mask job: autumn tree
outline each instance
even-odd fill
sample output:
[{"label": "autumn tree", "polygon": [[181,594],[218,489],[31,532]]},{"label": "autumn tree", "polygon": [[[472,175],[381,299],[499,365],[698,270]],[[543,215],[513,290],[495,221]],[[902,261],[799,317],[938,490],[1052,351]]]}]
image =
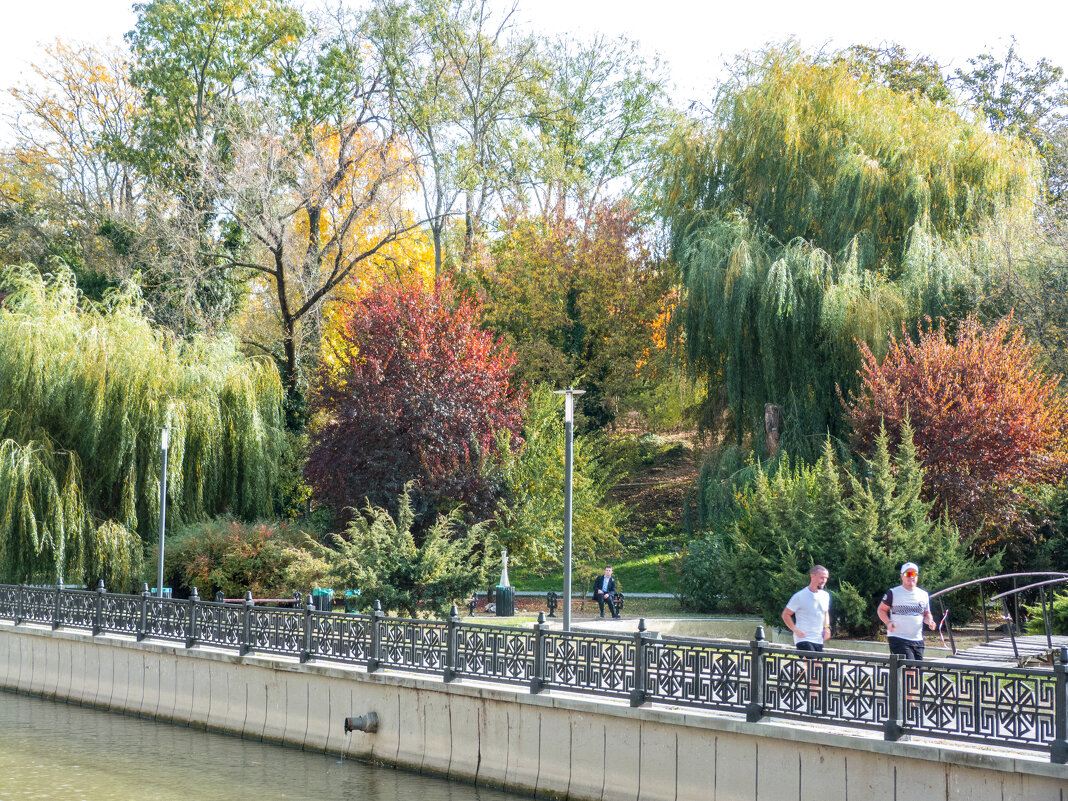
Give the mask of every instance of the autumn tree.
[{"label": "autumn tree", "polygon": [[457,261],[466,263],[485,228],[484,218],[507,182],[524,113],[520,88],[531,77],[529,68],[535,41],[515,29],[514,8],[498,14],[487,0],[378,0],[367,21],[368,32],[384,64],[392,114],[420,162],[419,179],[435,257],[435,272],[441,274],[448,223],[454,212],[462,216],[463,234]]},{"label": "autumn tree", "polygon": [[478,328],[478,307],[471,299],[459,296],[446,281],[432,288],[387,282],[357,301],[346,302],[333,354],[320,367],[312,405],[315,417],[307,475],[319,498],[338,511],[370,505],[393,510],[408,481],[417,481],[410,498],[422,523],[439,508],[446,510],[460,502],[473,519],[488,519],[496,501],[496,491],[483,469],[496,458],[500,431],[518,435],[524,401],[523,393],[508,377],[516,357],[489,333]]},{"label": "autumn tree", "polygon": [[660,208],[671,230],[671,246],[684,293],[675,318],[691,368],[714,388],[724,387],[739,443],[762,428],[766,403],[784,408],[783,444],[799,455],[814,456],[814,444],[829,430],[835,437],[845,434],[834,386],[852,387],[859,362],[854,339],[882,353],[888,331],[927,315],[962,317],[977,303],[979,267],[967,247],[985,224],[1003,214],[1028,214],[1041,176],[1031,147],[1015,138],[999,136],[912,92],[900,92],[860,75],[847,63],[804,56],[786,47],[741,67],[736,80],[726,87],[711,119],[679,129],[666,148]]},{"label": "autumn tree", "polygon": [[378,130],[374,120],[373,85],[350,113],[302,130],[292,130],[262,110],[250,111],[225,161],[206,161],[203,173],[220,189],[220,207],[242,236],[240,247],[230,248],[225,240],[214,244],[212,258],[216,263],[248,272],[262,292],[254,292],[253,301],[273,323],[267,342],[250,340],[260,349],[277,357],[284,376],[294,425],[300,424],[295,408],[303,395],[304,371],[318,347],[323,306],[346,283],[375,276],[372,264],[417,224],[401,203],[410,161],[387,131]]},{"label": "autumn tree", "polygon": [[504,336],[518,356],[517,375],[530,384],[547,383],[554,386],[580,385],[586,390],[579,407],[589,423],[600,428],[621,412],[634,409],[651,384],[662,377],[667,356],[662,337],[668,278],[633,206],[626,202],[603,203],[569,216],[560,203],[547,217],[513,214],[499,224],[504,234],[494,245],[492,258],[479,277],[485,294],[484,318],[488,327]]},{"label": "autumn tree", "polygon": [[79,288],[100,298],[98,288],[123,277],[122,255],[116,253],[111,236],[117,222],[136,215],[146,187],[144,178],[133,166],[121,162],[114,154],[133,143],[134,120],[140,97],[130,82],[128,57],[118,48],[99,49],[87,46],[74,46],[58,41],[44,49],[41,59],[32,66],[33,79],[8,90],[15,110],[11,123],[12,145],[0,162],[0,245],[6,263],[33,263],[45,265],[57,260],[79,275]]},{"label": "autumn tree", "polygon": [[923,325],[915,342],[906,332],[891,340],[889,351],[881,362],[867,345],[861,343],[861,383],[848,412],[858,449],[870,450],[883,423],[893,430],[908,419],[915,431],[916,451],[925,468],[925,497],[934,503],[934,514],[946,512],[963,533],[979,532],[978,546],[990,552],[1017,536],[1034,534],[1034,522],[1028,515],[1027,488],[1035,484],[1058,483],[1068,471],[1068,402],[1058,390],[1058,379],[1045,376],[1034,364],[1035,350],[1008,318],[986,329],[969,317],[951,340],[945,322]]},{"label": "autumn tree", "polygon": [[966,67],[957,68],[953,74],[953,82],[966,103],[981,113],[983,119],[992,130],[1019,136],[1032,143],[1045,162],[1047,198],[1054,206],[1068,202],[1068,171],[1066,167],[1064,138],[1068,129],[1068,81],[1064,76],[1064,68],[1045,57],[1032,64],[1023,59],[1013,37],[1003,56],[988,51],[968,60]]}]

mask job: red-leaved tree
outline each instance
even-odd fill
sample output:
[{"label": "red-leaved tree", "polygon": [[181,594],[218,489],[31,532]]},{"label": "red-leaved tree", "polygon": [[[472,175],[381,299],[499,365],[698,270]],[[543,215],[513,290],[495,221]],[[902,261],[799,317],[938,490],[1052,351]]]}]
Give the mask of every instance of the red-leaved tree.
[{"label": "red-leaved tree", "polygon": [[480,468],[497,454],[497,432],[508,430],[517,444],[525,401],[523,388],[512,386],[509,376],[516,357],[488,332],[478,329],[479,310],[472,298],[461,296],[444,280],[431,290],[411,284],[385,283],[360,300],[345,304],[339,316],[340,330],[332,343],[332,358],[324,359],[312,400],[316,420],[305,474],[316,495],[340,513],[347,507],[363,508],[367,503],[394,511],[407,481],[417,481],[410,500],[422,523],[431,523],[426,517],[461,502],[472,518],[484,519],[492,514],[497,494]]},{"label": "red-leaved tree", "polygon": [[963,533],[978,532],[977,546],[986,551],[1000,546],[1009,538],[1030,535],[1034,530],[1033,503],[1024,495],[1028,486],[1061,481],[1068,468],[1068,404],[1057,388],[1059,377],[1046,377],[1035,365],[1034,350],[1019,330],[1011,331],[1011,317],[985,330],[973,318],[962,322],[954,343],[949,341],[943,321],[936,327],[928,320],[915,343],[903,330],[900,339],[892,339],[888,354],[880,364],[867,345],[860,344],[863,363],[860,373],[862,385],[849,410],[858,451],[871,450],[882,420],[892,433],[908,415],[912,426],[917,453],[925,468],[925,494],[936,503],[931,513],[946,511]]}]

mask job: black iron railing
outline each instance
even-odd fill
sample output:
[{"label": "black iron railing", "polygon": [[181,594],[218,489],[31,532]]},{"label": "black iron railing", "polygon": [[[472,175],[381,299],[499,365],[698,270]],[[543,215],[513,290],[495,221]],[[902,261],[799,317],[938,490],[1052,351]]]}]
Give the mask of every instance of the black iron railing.
[{"label": "black iron railing", "polygon": [[751,643],[658,635],[640,628],[633,636],[552,630],[542,618],[530,629],[464,622],[455,612],[445,621],[392,618],[377,608],[366,616],[313,610],[256,607],[248,595],[243,604],[202,601],[195,593],[189,600],[158,598],[145,591],[138,595],[109,594],[102,585],[95,591],[0,585],[0,619],[66,628],[178,642],[188,647],[202,646],[359,665],[370,671],[393,669],[443,676],[444,681],[478,679],[527,686],[532,693],[557,690],[629,699],[631,706],[659,703],[744,714],[750,722],[768,718],[809,721],[879,731],[890,741],[907,735],[974,742],[1047,752],[1054,763],[1068,763],[1068,649],[1060,649],[1051,668],[993,667],[989,665],[911,661],[892,656],[832,652],[812,653],[767,643],[760,628]]}]

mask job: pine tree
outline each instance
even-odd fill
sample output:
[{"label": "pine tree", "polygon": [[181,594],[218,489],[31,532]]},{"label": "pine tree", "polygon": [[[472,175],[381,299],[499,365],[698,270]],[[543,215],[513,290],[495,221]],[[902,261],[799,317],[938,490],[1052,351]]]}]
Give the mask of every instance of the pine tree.
[{"label": "pine tree", "polygon": [[[707,544],[693,550],[700,558],[684,563],[683,578],[691,605],[707,609],[715,606],[719,595],[727,595],[737,608],[758,609],[770,625],[777,625],[782,608],[794,592],[807,584],[809,567],[820,563],[829,569],[833,618],[842,630],[864,634],[877,628],[876,606],[885,591],[896,583],[900,564],[911,560],[921,564],[926,588],[935,589],[979,576],[980,568],[969,556],[955,529],[943,520],[932,522],[927,516],[932,506],[921,497],[923,470],[917,460],[910,427],[903,425],[900,432],[901,446],[892,454],[887,430],[881,430],[865,479],[848,475],[849,492],[845,492],[839,477],[843,468],[835,457],[830,438],[826,438],[822,457],[811,467],[784,460],[774,478],[759,469],[752,487],[743,495],[726,551],[715,553],[716,564],[707,559]],[[691,574],[711,568],[721,570],[719,578]],[[998,561],[986,562],[983,569],[996,572]]]}]

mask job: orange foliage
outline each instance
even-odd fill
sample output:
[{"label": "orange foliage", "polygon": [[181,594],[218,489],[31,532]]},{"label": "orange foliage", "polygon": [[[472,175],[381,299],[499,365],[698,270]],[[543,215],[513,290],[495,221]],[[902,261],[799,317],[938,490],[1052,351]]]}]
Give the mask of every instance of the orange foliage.
[{"label": "orange foliage", "polygon": [[893,432],[907,416],[914,428],[917,453],[925,468],[925,494],[935,502],[934,514],[945,510],[964,533],[979,532],[979,547],[989,550],[1010,537],[1034,533],[1034,521],[1024,492],[1030,485],[1059,482],[1068,470],[1068,401],[1057,389],[1059,377],[1046,377],[1035,365],[1035,351],[1019,330],[1011,330],[1011,317],[986,330],[971,318],[962,323],[955,343],[948,342],[944,322],[935,327],[928,320],[915,343],[903,332],[900,340],[892,338],[889,351],[881,365],[867,346],[860,344],[863,363],[860,373],[862,386],[849,411],[859,451],[872,449],[881,421]]}]

